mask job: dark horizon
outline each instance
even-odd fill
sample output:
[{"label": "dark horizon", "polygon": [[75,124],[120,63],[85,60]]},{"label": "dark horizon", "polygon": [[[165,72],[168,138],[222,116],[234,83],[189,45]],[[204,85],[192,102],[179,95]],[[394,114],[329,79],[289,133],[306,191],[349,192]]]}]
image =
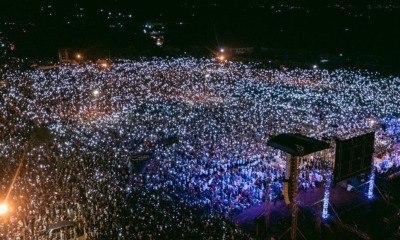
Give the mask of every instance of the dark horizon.
[{"label": "dark horizon", "polygon": [[[37,2],[25,0],[5,2],[0,10],[0,32],[16,45],[15,57],[57,58],[57,50],[61,48],[69,48],[78,50],[95,49],[102,53],[106,52],[119,57],[128,57],[142,55],[165,55],[186,53],[205,56],[220,47],[247,47],[304,51],[319,55],[324,54],[351,56],[351,61],[363,61],[364,58],[375,59],[383,66],[390,65],[393,69],[397,68],[400,54],[399,38],[400,34],[400,3],[390,0],[350,1],[296,1],[292,0],[282,1],[255,0],[249,1],[204,1],[184,0],[169,2],[146,1],[134,2],[125,0],[58,2],[49,0]],[[165,27],[165,43],[162,49],[154,46],[153,40],[143,33],[143,27],[148,22],[162,22]]]}]

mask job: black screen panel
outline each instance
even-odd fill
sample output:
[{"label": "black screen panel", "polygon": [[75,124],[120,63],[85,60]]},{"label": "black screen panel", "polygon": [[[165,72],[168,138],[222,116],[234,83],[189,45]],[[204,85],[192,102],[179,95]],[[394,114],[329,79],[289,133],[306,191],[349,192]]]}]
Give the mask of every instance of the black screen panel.
[{"label": "black screen panel", "polygon": [[364,172],[370,171],[373,159],[374,145],[375,138],[375,134],[376,133],[372,132],[349,139],[343,140],[336,139],[336,153],[334,171],[334,182],[336,183],[348,178],[352,177]]}]

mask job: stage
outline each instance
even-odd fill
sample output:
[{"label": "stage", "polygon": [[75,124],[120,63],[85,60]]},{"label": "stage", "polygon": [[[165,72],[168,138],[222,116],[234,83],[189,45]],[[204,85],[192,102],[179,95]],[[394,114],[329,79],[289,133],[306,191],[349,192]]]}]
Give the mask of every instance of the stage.
[{"label": "stage", "polygon": [[[252,207],[233,217],[233,221],[237,224],[244,230],[258,239],[271,239],[265,237],[273,237],[277,239],[283,235],[290,226],[291,218],[291,205],[286,205],[283,199],[266,203]],[[334,210],[339,217],[345,216],[353,210],[367,205],[376,199],[368,200],[362,191],[363,187],[357,188],[353,188],[352,191],[348,191],[346,181],[338,183],[336,186],[331,187],[330,192],[330,203],[332,207],[329,207],[330,218],[322,221],[323,228],[329,227],[328,222],[337,220]],[[322,210],[322,203],[324,187],[316,188],[308,188],[306,191],[300,188],[298,197],[300,210],[299,215],[298,227],[306,237],[308,239],[315,234],[317,227],[316,221],[318,216]],[[287,239],[290,234],[285,234],[282,239]],[[297,239],[303,239],[299,235]],[[327,231],[334,231],[333,228]],[[363,186],[367,187],[368,183]],[[375,190],[375,195],[378,194]]]}]

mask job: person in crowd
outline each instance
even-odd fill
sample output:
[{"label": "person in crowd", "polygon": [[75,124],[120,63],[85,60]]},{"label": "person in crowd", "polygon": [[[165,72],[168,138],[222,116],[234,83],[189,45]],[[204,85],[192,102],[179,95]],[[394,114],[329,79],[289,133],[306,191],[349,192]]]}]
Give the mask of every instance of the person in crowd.
[{"label": "person in crowd", "polygon": [[[249,239],[248,235],[242,231],[231,221],[231,217],[250,207],[268,201],[276,202],[282,199],[285,160],[282,153],[267,146],[270,137],[285,132],[294,132],[320,139],[332,137],[347,138],[376,130],[376,150],[386,150],[400,140],[398,92],[400,78],[383,76],[373,72],[338,69],[333,71],[295,69],[287,71],[260,68],[258,63],[220,62],[204,58],[153,58],[136,60],[117,60],[106,68],[93,64],[63,65],[56,69],[44,70],[35,69],[29,70],[9,69],[0,76],[5,85],[0,90],[0,196],[7,196],[10,206],[4,228],[6,239],[48,239],[47,231],[50,225],[61,221],[75,221],[80,231],[86,233],[89,239]],[[318,157],[300,163],[299,185],[304,191],[321,187],[331,163]],[[392,171],[399,171],[399,152],[391,152],[386,155]],[[385,122],[385,130],[375,126]],[[379,172],[389,167],[379,165]],[[72,235],[66,230],[62,236]],[[19,175],[12,181],[16,171]]]}]

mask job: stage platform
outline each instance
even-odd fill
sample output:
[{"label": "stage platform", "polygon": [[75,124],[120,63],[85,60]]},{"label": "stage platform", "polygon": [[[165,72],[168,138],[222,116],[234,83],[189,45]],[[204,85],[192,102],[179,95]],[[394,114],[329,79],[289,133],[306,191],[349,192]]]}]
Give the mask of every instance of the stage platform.
[{"label": "stage platform", "polygon": [[[291,217],[291,205],[286,205],[283,199],[274,202],[274,201],[252,207],[233,217],[233,221],[245,231],[258,239],[271,239],[265,236],[274,236],[275,238],[282,235],[290,227]],[[330,188],[330,203],[332,207],[329,207],[330,220],[322,221],[322,225],[328,228],[327,223],[333,219],[337,220],[334,210],[340,218],[355,209],[367,205],[373,201],[368,199],[363,192],[363,188],[366,190],[367,184],[357,190],[354,187],[352,191],[347,191],[347,184],[343,181]],[[324,188],[322,187],[312,189],[310,187],[307,191],[300,189],[298,197],[299,201],[299,211],[298,224],[300,230],[308,233],[307,229],[315,229],[317,216],[322,210],[322,203]],[[288,233],[286,237],[290,237]],[[299,235],[298,239],[302,239]],[[286,239],[284,236],[282,239]],[[335,231],[331,229],[330,231]]]}]

